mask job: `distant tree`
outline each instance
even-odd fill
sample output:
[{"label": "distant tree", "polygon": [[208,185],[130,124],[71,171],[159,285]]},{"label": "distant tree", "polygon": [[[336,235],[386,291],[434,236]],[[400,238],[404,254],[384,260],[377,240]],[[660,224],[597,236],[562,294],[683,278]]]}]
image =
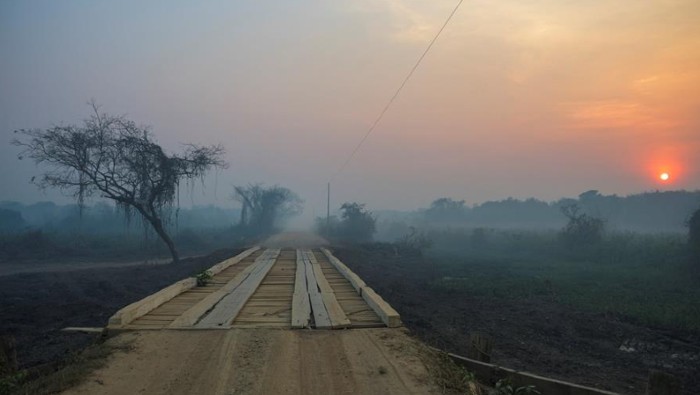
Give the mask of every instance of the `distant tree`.
[{"label": "distant tree", "polygon": [[425,217],[427,221],[434,222],[457,222],[464,221],[468,210],[464,200],[454,200],[450,198],[443,197],[435,200],[432,202],[430,207],[425,212]]},{"label": "distant tree", "polygon": [[692,258],[697,268],[700,269],[700,207],[692,214],[688,221],[689,233],[688,242],[690,249]]},{"label": "distant tree", "polygon": [[27,225],[23,218],[20,212],[13,210],[8,209],[0,208],[0,232],[15,232],[19,231]]},{"label": "distant tree", "polygon": [[561,232],[560,236],[566,244],[573,247],[583,245],[589,245],[597,243],[602,240],[605,223],[602,219],[591,216],[581,212],[579,206],[575,204],[561,206],[561,211],[568,220],[567,224]]},{"label": "distant tree", "polygon": [[594,200],[601,197],[601,196],[598,190],[589,190],[580,194],[579,195],[579,200],[581,201],[585,201]]},{"label": "distant tree", "polygon": [[97,105],[92,103],[93,114],[80,126],[57,126],[44,130],[18,130],[26,139],[15,139],[13,143],[24,148],[18,159],[27,156],[49,169],[38,178],[31,178],[40,188],[55,188],[72,193],[81,207],[87,197],[97,194],[113,201],[128,214],[134,210],[150,225],[167,246],[175,262],[179,257],[174,244],[167,232],[164,223],[168,210],[173,205],[180,180],[202,177],[210,168],[227,166],[222,157],[225,150],[220,146],[202,147],[189,144],[182,153],[168,155],[155,141],[150,131],[125,118],[100,113]]},{"label": "distant tree", "polygon": [[353,242],[367,242],[371,241],[376,230],[376,220],[370,211],[365,210],[365,204],[354,203],[344,203],[341,207],[342,214],[337,233],[339,238]]},{"label": "distant tree", "polygon": [[267,234],[271,233],[279,222],[292,216],[297,215],[302,211],[303,200],[296,194],[287,188],[277,186],[265,187],[260,184],[251,184],[247,186],[234,186],[234,191],[233,198],[241,203],[242,207],[241,210],[240,225],[249,229],[257,234]]}]

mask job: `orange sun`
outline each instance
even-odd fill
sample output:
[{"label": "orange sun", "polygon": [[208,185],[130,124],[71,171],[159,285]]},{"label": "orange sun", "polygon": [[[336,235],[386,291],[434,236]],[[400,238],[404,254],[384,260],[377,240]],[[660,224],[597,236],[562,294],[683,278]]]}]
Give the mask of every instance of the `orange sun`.
[{"label": "orange sun", "polygon": [[668,172],[664,172],[659,175],[659,179],[662,181],[668,181],[670,178],[670,176]]}]

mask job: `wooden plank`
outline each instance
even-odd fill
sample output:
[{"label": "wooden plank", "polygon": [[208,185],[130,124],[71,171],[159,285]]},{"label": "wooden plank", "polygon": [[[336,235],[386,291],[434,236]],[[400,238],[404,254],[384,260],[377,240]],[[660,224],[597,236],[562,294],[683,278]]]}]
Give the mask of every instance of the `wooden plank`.
[{"label": "wooden plank", "polygon": [[106,328],[98,327],[66,327],[62,329],[61,330],[61,331],[66,332],[73,332],[92,333],[104,333],[105,329]]},{"label": "wooden plank", "polygon": [[315,327],[319,329],[332,329],[332,325],[328,314],[325,308],[322,297],[320,293],[316,292],[317,293],[309,293],[309,297],[312,310],[314,318]]},{"label": "wooden plank", "polygon": [[[108,328],[118,328],[126,325],[176,297],[184,292],[193,288],[196,286],[196,278],[188,278],[177,282],[145,298],[131,304],[117,311],[108,321]],[[213,273],[220,268],[226,268],[242,260],[260,248],[254,247],[234,257],[215,265],[209,269]]]},{"label": "wooden plank", "polygon": [[[555,379],[544,377],[521,371],[518,371],[500,366],[467,358],[455,354],[447,353],[448,357],[452,359],[457,365],[465,367],[468,370],[475,373],[476,377],[485,382],[496,382],[502,379],[510,379],[514,388],[532,385],[543,394],[591,395],[619,395],[618,393],[597,389]],[[434,349],[439,352],[443,352],[436,349]]]},{"label": "wooden plank", "polygon": [[205,297],[205,298],[191,306],[169,325],[170,328],[183,328],[192,327],[199,319],[216,306],[217,303],[227,295],[235,290],[250,274],[255,268],[257,263],[266,258],[264,254],[259,256],[254,263],[245,268],[240,272],[231,280],[218,290]]},{"label": "wooden plank", "polygon": [[333,290],[327,281],[321,267],[317,262],[312,251],[305,251],[308,262],[310,263],[313,271],[320,291],[321,297],[331,322],[331,327],[335,329],[342,328],[346,328],[350,326],[350,322],[336,298]]},{"label": "wooden plank", "polygon": [[201,319],[195,326],[199,328],[225,327],[229,326],[258,287],[264,278],[275,263],[280,251],[278,248],[273,250],[266,250],[259,262],[256,259],[256,264],[248,277],[232,292],[223,297],[210,312]]},{"label": "wooden plank", "polygon": [[311,264],[312,268],[314,272],[319,289],[320,293],[332,293],[334,292],[324,275],[319,264]]},{"label": "wooden plank", "polygon": [[318,287],[311,263],[308,258],[307,254],[302,250],[302,257],[305,269],[305,275],[307,282],[307,286],[312,312],[314,319],[315,327],[321,329],[331,329],[332,325],[327,311]]},{"label": "wooden plank", "polygon": [[301,251],[297,249],[296,252],[296,266],[294,292],[292,299],[292,309],[291,328],[305,328],[309,327],[311,308],[306,278],[306,273],[304,261],[301,255]]},{"label": "wooden plank", "polygon": [[243,260],[261,248],[259,246],[255,246],[237,255],[236,256],[223,261],[211,267],[209,270],[212,276],[216,275],[235,264],[236,264]]},{"label": "wooden plank", "polygon": [[401,326],[401,322],[399,314],[377,294],[369,287],[362,288],[361,296],[380,318],[387,327],[397,327]]},{"label": "wooden plank", "polygon": [[341,329],[350,327],[351,323],[350,319],[346,315],[341,306],[340,306],[332,293],[321,293],[322,299],[330,320],[331,322],[331,327],[334,329]]},{"label": "wooden plank", "polygon": [[325,255],[331,265],[346,279],[347,279],[358,294],[361,294],[362,288],[366,287],[366,283],[350,269],[334,256],[332,254],[329,250],[325,248],[321,248],[322,253]]},{"label": "wooden plank", "polygon": [[127,325],[136,319],[144,315],[196,285],[196,278],[188,278],[177,282],[147,297],[129,305],[116,312],[108,321],[108,328],[118,328]]}]

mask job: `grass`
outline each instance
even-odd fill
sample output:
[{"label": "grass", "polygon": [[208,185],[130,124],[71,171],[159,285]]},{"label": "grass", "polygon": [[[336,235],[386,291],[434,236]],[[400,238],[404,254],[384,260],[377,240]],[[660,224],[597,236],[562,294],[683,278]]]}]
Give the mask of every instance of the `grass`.
[{"label": "grass", "polygon": [[[109,355],[116,351],[128,351],[131,347],[131,342],[122,340],[118,343],[115,338],[105,342],[97,342],[79,353],[73,354],[57,366],[47,366],[26,371],[21,371],[10,377],[3,378],[0,382],[0,395],[45,395],[58,393],[81,383],[94,371],[104,366]],[[6,386],[1,385],[8,382]]]},{"label": "grass", "polygon": [[506,299],[544,297],[587,311],[621,314],[648,325],[700,330],[700,282],[689,266],[684,235],[643,235],[626,233],[608,235],[603,242],[574,251],[562,248],[554,233],[499,231],[480,231],[477,235],[479,243],[473,243],[474,234],[464,230],[434,234],[435,247],[428,252],[428,256],[439,269],[441,277],[430,284],[433,289]]}]

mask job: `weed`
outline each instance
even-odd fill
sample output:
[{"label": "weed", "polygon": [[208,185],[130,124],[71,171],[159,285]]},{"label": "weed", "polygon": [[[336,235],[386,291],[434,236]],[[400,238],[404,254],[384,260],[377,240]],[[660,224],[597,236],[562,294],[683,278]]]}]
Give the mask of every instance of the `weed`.
[{"label": "weed", "polygon": [[211,280],[213,276],[212,275],[211,271],[207,270],[205,270],[195,275],[197,287],[201,287],[206,286]]},{"label": "weed", "polygon": [[383,366],[379,366],[378,371],[378,372],[380,375],[384,375],[388,373],[388,372],[387,368]]},{"label": "weed", "polygon": [[493,395],[537,395],[541,394],[535,387],[534,385],[523,386],[515,388],[511,383],[510,379],[506,378],[498,381],[493,389],[490,394]]},{"label": "weed", "polygon": [[41,369],[22,371],[11,377],[12,381],[6,392],[2,392],[3,387],[7,382],[7,378],[0,381],[0,394],[33,395],[47,395],[61,392],[82,382],[91,372],[104,366],[108,356],[115,351],[126,351],[131,349],[131,341],[122,339],[118,344],[115,339],[102,343],[97,342],[81,352],[72,355],[66,360],[55,366],[47,366]]},{"label": "weed", "polygon": [[26,380],[27,376],[27,371],[21,371],[10,375],[0,378],[0,395],[4,395],[12,393],[15,390]]}]

